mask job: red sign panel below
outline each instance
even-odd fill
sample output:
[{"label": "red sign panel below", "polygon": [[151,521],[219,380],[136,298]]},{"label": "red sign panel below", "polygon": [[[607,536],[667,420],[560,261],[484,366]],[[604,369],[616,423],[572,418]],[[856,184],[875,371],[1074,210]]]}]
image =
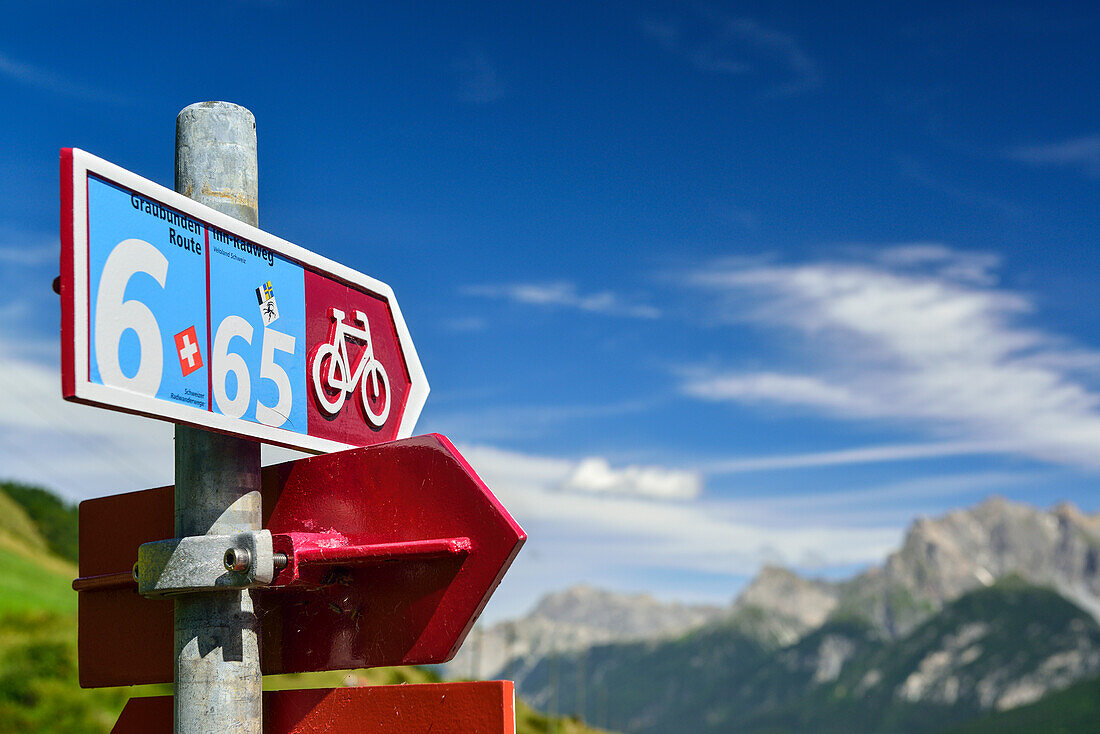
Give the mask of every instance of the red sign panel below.
[{"label": "red sign panel below", "polygon": [[[280,691],[264,692],[263,697],[263,731],[267,734],[423,734],[515,734],[515,721],[513,684],[508,681],[496,681]],[[129,699],[111,734],[173,734],[173,702],[170,696]]]}]

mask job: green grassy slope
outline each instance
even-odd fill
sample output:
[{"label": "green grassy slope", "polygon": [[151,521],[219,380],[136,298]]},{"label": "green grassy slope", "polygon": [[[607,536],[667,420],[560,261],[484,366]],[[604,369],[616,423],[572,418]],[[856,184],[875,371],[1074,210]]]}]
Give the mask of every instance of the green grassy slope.
[{"label": "green grassy slope", "polygon": [[21,508],[37,533],[51,552],[61,558],[76,564],[78,545],[78,516],[76,506],[65,502],[45,489],[12,482],[0,482],[0,491]]},{"label": "green grassy slope", "polygon": [[71,588],[71,583],[76,573],[76,567],[69,564],[43,563],[4,545],[0,545],[0,617],[12,613],[48,612],[72,617],[76,611],[76,595]]},{"label": "green grassy slope", "polygon": [[46,611],[63,614],[73,614],[76,610],[76,594],[72,592],[70,584],[76,573],[75,563],[58,557],[52,550],[26,509],[4,491],[4,487],[20,486],[0,483],[0,614],[39,611]]},{"label": "green grassy slope", "polygon": [[117,690],[84,691],[76,683],[76,635],[73,615],[44,611],[36,612],[8,613],[0,616],[0,732],[7,734],[45,732],[60,734],[85,734],[108,732],[128,696]]}]

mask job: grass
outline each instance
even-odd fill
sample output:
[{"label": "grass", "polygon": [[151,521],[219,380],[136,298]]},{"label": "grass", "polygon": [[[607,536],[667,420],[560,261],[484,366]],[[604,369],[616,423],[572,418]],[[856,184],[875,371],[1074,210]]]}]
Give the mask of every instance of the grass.
[{"label": "grass", "polygon": [[551,718],[534,710],[518,699],[516,705],[516,716],[517,734],[594,734],[604,731],[592,728],[572,717],[563,717]]},{"label": "grass", "polygon": [[17,552],[15,541],[0,536],[0,616],[16,613],[44,611],[64,615],[75,615],[77,604],[77,594],[71,589],[71,583],[76,574],[76,568],[52,558],[43,563],[43,559],[33,559],[24,553]]},{"label": "grass", "polygon": [[77,685],[76,631],[74,615],[45,611],[27,611],[0,615],[0,734],[43,732],[62,734],[96,734],[109,731],[127,698],[126,692],[118,689],[82,690]]},{"label": "grass", "polygon": [[66,502],[47,490],[14,482],[0,482],[0,491],[20,506],[38,535],[53,554],[72,563],[76,563],[78,550],[78,512],[76,506]]}]

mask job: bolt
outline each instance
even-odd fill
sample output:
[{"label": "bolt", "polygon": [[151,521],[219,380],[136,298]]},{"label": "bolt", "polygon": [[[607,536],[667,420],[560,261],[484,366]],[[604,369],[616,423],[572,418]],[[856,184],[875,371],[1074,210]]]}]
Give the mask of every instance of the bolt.
[{"label": "bolt", "polygon": [[239,572],[243,572],[248,571],[252,562],[251,555],[248,549],[230,547],[225,553],[223,561],[225,567],[228,571]]},{"label": "bolt", "polygon": [[132,577],[135,582],[139,582],[139,563],[135,562],[132,568]]},{"label": "bolt", "polygon": [[288,564],[288,555],[285,553],[280,553],[278,552],[273,554],[273,563],[275,570],[281,570],[286,568]]}]

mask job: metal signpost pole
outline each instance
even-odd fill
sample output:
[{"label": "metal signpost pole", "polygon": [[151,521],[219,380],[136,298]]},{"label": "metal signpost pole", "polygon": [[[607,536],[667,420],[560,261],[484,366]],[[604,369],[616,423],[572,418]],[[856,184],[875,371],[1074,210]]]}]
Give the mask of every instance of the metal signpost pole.
[{"label": "metal signpost pole", "polygon": [[[230,732],[258,734],[262,731],[261,676],[259,656],[259,624],[249,589],[179,595],[175,601],[175,734]],[[259,443],[177,424],[175,431],[175,531],[177,537],[257,531],[262,528]],[[177,117],[175,183],[176,191],[253,226],[258,224],[257,192],[258,188],[255,118],[249,110],[231,103],[205,102],[186,107]]]}]

